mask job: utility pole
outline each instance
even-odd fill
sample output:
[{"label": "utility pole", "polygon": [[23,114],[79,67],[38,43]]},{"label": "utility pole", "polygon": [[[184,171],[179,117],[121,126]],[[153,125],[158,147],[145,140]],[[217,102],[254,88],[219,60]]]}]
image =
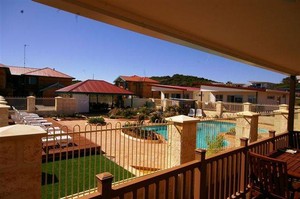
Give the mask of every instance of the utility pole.
[{"label": "utility pole", "polygon": [[26,47],[29,45],[25,44],[24,44],[24,68],[26,65]]}]

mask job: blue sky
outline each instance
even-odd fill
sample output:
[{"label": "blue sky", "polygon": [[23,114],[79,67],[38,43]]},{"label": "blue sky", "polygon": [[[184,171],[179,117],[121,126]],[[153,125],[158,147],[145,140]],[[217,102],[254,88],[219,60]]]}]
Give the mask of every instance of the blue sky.
[{"label": "blue sky", "polygon": [[24,66],[24,44],[28,45],[26,48],[26,66],[41,68],[47,66],[58,70],[74,77],[80,80],[93,79],[100,79],[112,82],[120,75],[161,76],[177,74],[191,75],[223,82],[231,81],[237,83],[246,83],[253,80],[258,81],[280,82],[285,76],[281,74],[250,66],[234,61],[196,50],[129,31],[69,13],[50,7],[33,2],[29,0],[0,0],[0,63],[8,65],[20,66]]}]

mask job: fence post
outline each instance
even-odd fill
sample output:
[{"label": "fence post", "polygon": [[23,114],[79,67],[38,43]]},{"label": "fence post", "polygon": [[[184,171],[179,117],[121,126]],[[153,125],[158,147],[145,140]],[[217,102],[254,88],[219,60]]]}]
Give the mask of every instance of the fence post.
[{"label": "fence post", "polygon": [[35,112],[36,98],[33,96],[28,96],[27,99],[27,112],[31,112],[31,113]]},{"label": "fence post", "polygon": [[236,137],[235,146],[240,146],[240,138],[244,137],[248,138],[250,143],[256,141],[258,137],[258,116],[261,114],[247,111],[245,112],[241,112],[237,113],[238,116],[235,129],[236,131]]},{"label": "fence post", "polygon": [[2,104],[0,104],[0,127],[8,126],[9,122],[8,123],[9,111],[10,106]]},{"label": "fence post", "polygon": [[272,111],[274,112],[274,130],[278,133],[280,133],[287,132],[288,116],[289,112],[288,109],[288,105],[284,104],[280,104],[282,105],[279,105],[279,110]]},{"label": "fence post", "polygon": [[242,157],[241,164],[241,174],[240,179],[240,192],[241,194],[245,194],[247,192],[248,186],[247,188],[248,182],[248,138],[240,138],[240,146],[243,147],[244,147],[243,153],[241,159]]},{"label": "fence post", "polygon": [[41,156],[42,148],[41,137],[45,136],[46,132],[41,127],[26,125],[12,125],[0,128],[0,191],[0,198],[4,199],[15,198],[41,198],[41,188],[42,166]]},{"label": "fence post", "polygon": [[113,176],[112,174],[108,172],[106,172],[96,175],[97,183],[97,190],[101,195],[103,199],[110,199],[112,195],[112,186]]},{"label": "fence post", "polygon": [[248,102],[244,103],[243,104],[243,109],[244,113],[246,111],[251,111],[252,104]]},{"label": "fence post", "polygon": [[217,101],[216,104],[216,113],[219,118],[222,116],[223,112],[223,102],[221,101]]},{"label": "fence post", "polygon": [[166,125],[168,126],[168,157],[170,157],[170,161],[167,166],[176,166],[190,161],[195,160],[196,139],[197,124],[200,120],[196,118],[192,118],[184,115],[180,115],[176,116],[167,118],[166,119],[170,125]]},{"label": "fence post", "polygon": [[204,199],[208,198],[208,195],[206,185],[207,185],[206,178],[206,171],[207,167],[206,160],[206,150],[202,149],[198,149],[194,152],[196,152],[195,157],[196,160],[200,160],[200,165],[199,172],[197,169],[195,172],[195,179],[194,177],[195,182],[194,187],[195,185],[195,190],[194,188],[195,194],[194,192],[195,198]]},{"label": "fence post", "polygon": [[[274,151],[275,149],[275,139],[272,139],[270,143],[270,149],[269,147],[270,152]],[[269,136],[270,138],[274,138],[275,136],[276,131],[272,130],[269,131]]]}]

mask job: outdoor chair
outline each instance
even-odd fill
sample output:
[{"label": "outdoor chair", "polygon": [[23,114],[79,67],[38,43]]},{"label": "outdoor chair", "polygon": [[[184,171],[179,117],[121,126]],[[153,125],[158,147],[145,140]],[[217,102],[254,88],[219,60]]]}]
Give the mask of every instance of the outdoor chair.
[{"label": "outdoor chair", "polygon": [[250,183],[251,191],[250,189],[251,197],[252,198],[294,198],[295,189],[292,185],[292,181],[288,180],[287,167],[287,163],[279,160],[251,152],[249,152],[249,173]]},{"label": "outdoor chair", "polygon": [[193,108],[192,107],[189,111],[188,116],[193,117],[195,116],[195,109]]},{"label": "outdoor chair", "polygon": [[202,109],[197,109],[196,112],[196,117],[203,117],[203,114]]}]

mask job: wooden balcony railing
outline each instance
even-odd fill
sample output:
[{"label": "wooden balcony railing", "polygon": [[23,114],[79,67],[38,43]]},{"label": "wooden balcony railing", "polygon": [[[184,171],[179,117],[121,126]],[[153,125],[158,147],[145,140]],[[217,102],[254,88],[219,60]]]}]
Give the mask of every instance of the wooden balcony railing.
[{"label": "wooden balcony railing", "polygon": [[[270,130],[270,137],[248,145],[248,139],[241,139],[241,146],[232,150],[227,151],[205,159],[205,150],[196,150],[196,160],[165,170],[160,171],[149,175],[137,178],[129,182],[112,187],[112,175],[108,173],[97,175],[98,185],[98,192],[86,197],[84,198],[116,198],[125,199],[130,198],[134,199],[141,198],[183,198],[181,199],[194,198],[206,199],[215,198],[245,198],[248,191],[248,151],[252,151],[264,155],[272,151],[282,147],[287,147],[289,142],[289,133],[280,134],[275,136],[275,132]],[[293,132],[293,142],[299,145],[300,132]]]}]

